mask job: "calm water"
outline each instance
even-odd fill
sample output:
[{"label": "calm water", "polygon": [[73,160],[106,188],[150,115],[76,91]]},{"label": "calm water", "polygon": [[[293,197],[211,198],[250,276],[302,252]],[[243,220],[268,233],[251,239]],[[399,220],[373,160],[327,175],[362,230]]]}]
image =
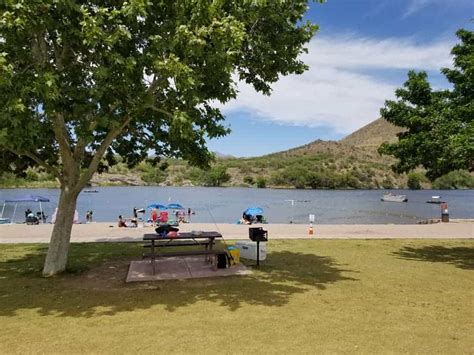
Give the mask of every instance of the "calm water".
[{"label": "calm water", "polygon": [[[196,214],[190,219],[194,222],[206,222],[235,223],[247,207],[256,206],[262,207],[269,223],[307,223],[309,214],[314,214],[316,224],[358,224],[415,223],[421,220],[440,217],[440,206],[426,203],[433,195],[439,195],[448,203],[450,218],[474,218],[474,190],[424,190],[418,191],[404,190],[392,191],[398,194],[407,194],[408,203],[393,203],[379,201],[385,190],[301,190],[237,188],[169,187],[97,187],[98,193],[80,193],[77,208],[82,222],[88,209],[94,210],[94,221],[116,221],[118,214],[131,217],[133,207],[143,208],[152,203],[168,204],[170,202],[177,202],[194,210]],[[58,203],[59,189],[0,189],[0,201],[11,198],[32,194],[48,197],[52,202],[42,204],[46,214],[50,217]],[[35,203],[22,203],[18,205],[15,221],[22,222],[24,211],[28,207],[35,211],[39,211],[39,205]],[[6,205],[4,217],[12,217],[13,205]]]}]

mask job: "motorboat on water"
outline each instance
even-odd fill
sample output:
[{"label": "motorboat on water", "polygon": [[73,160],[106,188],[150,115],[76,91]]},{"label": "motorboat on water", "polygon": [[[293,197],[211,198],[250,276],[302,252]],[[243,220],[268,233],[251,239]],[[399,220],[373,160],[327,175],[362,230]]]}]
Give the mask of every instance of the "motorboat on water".
[{"label": "motorboat on water", "polygon": [[446,202],[441,200],[441,196],[432,196],[431,199],[426,201],[426,203],[437,204],[445,203]]},{"label": "motorboat on water", "polygon": [[408,200],[409,199],[405,196],[407,195],[396,195],[392,193],[387,193],[382,196],[381,201],[388,202],[407,202]]}]

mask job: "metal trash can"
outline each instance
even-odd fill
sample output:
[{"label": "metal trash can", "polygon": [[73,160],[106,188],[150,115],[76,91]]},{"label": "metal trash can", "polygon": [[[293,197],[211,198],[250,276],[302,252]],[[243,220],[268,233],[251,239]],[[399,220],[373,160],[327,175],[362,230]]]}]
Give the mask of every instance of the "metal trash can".
[{"label": "metal trash can", "polygon": [[440,206],[441,208],[441,222],[449,222],[449,217],[448,204],[446,202],[442,202]]}]

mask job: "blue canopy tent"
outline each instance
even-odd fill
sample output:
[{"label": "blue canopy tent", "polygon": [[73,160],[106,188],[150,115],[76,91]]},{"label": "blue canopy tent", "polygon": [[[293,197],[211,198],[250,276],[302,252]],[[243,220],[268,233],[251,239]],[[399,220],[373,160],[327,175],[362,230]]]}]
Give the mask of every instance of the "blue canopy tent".
[{"label": "blue canopy tent", "polygon": [[3,216],[5,208],[6,203],[14,203],[15,205],[13,214],[11,218],[10,223],[14,223],[13,222],[15,216],[18,203],[31,202],[35,202],[39,203],[40,211],[41,215],[43,215],[42,204],[40,203],[45,202],[50,202],[49,198],[37,195],[28,195],[17,198],[7,199],[4,202],[2,210],[1,218],[3,219]]},{"label": "blue canopy tent", "polygon": [[259,207],[248,207],[243,213],[247,215],[253,216],[262,215],[263,213],[263,209]]}]

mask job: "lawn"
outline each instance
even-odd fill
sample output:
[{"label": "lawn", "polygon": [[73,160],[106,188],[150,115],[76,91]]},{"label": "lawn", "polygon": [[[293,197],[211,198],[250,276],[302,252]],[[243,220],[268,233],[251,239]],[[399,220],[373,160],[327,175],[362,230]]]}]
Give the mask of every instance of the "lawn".
[{"label": "lawn", "polygon": [[236,352],[327,353],[474,353],[474,240],[284,240],[269,242],[267,259],[252,276],[193,280],[125,284],[124,280],[129,260],[138,259],[144,249],[138,244],[72,244],[69,272],[56,278],[44,279],[39,275],[46,250],[46,245],[0,245],[0,353],[92,352],[97,353],[164,352],[232,353]]}]

